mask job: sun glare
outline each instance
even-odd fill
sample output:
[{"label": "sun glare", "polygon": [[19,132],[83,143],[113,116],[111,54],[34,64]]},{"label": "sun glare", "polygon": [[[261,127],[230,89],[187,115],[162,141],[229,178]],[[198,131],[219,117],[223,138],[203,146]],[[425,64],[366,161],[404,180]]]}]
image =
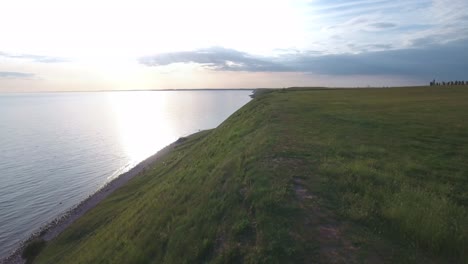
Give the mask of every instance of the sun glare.
[{"label": "sun glare", "polygon": [[[2,41],[2,48],[16,52],[23,50],[34,53],[76,57],[81,58],[93,57],[102,58],[109,56],[129,58],[162,52],[189,50],[214,46],[230,47],[250,52],[264,52],[281,46],[287,47],[300,42],[302,28],[298,9],[289,1],[249,1],[245,0],[235,1],[219,1],[211,0],[191,1],[183,0],[161,1],[138,0],[132,1],[96,1],[86,0],[73,2],[52,0],[37,1],[19,0],[6,3],[5,12],[0,11],[0,30],[5,37]],[[19,20],[14,16],[19,13],[28,20]]]},{"label": "sun glare", "polygon": [[164,115],[165,111],[161,110],[166,107],[165,93],[161,93],[157,96],[150,95],[151,92],[141,92],[137,94],[130,92],[119,92],[108,94],[108,100],[111,107],[117,128],[121,141],[122,146],[134,165],[153,154],[157,150],[162,148],[170,142],[174,141],[173,122],[169,117]]}]

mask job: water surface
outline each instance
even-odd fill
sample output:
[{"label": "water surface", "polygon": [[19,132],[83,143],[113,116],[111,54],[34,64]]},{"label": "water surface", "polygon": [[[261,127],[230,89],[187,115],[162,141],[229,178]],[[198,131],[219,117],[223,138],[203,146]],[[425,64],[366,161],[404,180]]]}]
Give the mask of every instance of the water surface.
[{"label": "water surface", "polygon": [[14,94],[0,94],[0,258],[5,256],[22,240],[27,238],[31,233],[96,191],[110,180],[180,137],[202,130],[216,127],[230,115],[250,100],[249,95],[252,91],[157,91],[139,92],[60,93]]}]

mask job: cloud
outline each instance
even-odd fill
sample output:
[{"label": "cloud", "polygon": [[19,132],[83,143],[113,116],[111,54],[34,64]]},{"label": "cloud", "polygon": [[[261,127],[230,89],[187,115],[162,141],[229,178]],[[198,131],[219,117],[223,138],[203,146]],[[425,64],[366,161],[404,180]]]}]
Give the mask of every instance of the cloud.
[{"label": "cloud", "polygon": [[468,42],[466,41],[442,45],[434,45],[419,49],[407,49],[393,50],[355,54],[330,55],[318,57],[309,57],[301,58],[296,62],[297,68],[302,70],[316,73],[338,75],[391,75],[410,76],[422,78],[461,79],[468,78],[468,53],[465,48]]},{"label": "cloud", "polygon": [[445,44],[429,45],[422,48],[413,48],[367,52],[356,54],[317,55],[316,53],[296,52],[275,57],[260,57],[231,49],[215,48],[191,51],[167,53],[141,58],[140,62],[145,65],[152,66],[162,66],[174,63],[196,63],[205,68],[224,71],[273,72],[299,72],[331,75],[338,76],[361,75],[395,75],[427,79],[435,78],[442,79],[468,79],[468,39],[456,41]]},{"label": "cloud", "polygon": [[288,71],[287,68],[283,68],[281,64],[276,63],[269,58],[263,58],[235,50],[218,47],[212,47],[214,48],[203,49],[192,51],[165,53],[140,58],[139,62],[148,66],[162,66],[177,63],[195,63],[200,64],[207,68],[215,70],[240,71],[262,71],[266,72],[279,70]]},{"label": "cloud", "polygon": [[[308,39],[309,43],[314,42],[315,46],[309,48],[318,49],[325,53],[333,54],[346,52],[353,53],[371,50],[371,46],[378,38],[379,44],[391,45],[392,49],[416,48],[438,44],[442,44],[463,39],[468,37],[468,22],[466,12],[468,5],[468,1],[464,0],[338,0],[334,1],[324,0],[314,0],[309,3],[307,10],[309,27],[320,33],[310,35]],[[348,47],[350,39],[356,47]],[[359,49],[367,45],[367,49]],[[378,48],[372,51],[383,50]]]},{"label": "cloud", "polygon": [[377,18],[370,16],[358,16],[339,24],[335,24],[326,28],[329,30],[333,30],[338,31],[344,30],[349,31],[358,31],[367,30],[369,31],[384,30],[396,28],[398,25],[395,23],[383,21],[379,21]]},{"label": "cloud", "polygon": [[431,6],[432,0],[355,0],[339,1],[319,0],[311,2],[311,8],[321,17],[336,21],[353,19],[360,16],[364,16],[374,14],[380,14],[393,16],[397,16],[401,14],[412,10],[419,9]]},{"label": "cloud", "polygon": [[383,29],[393,28],[397,26],[395,23],[385,22],[380,22],[376,23],[373,23],[369,24],[369,26],[374,28]]},{"label": "cloud", "polygon": [[34,77],[36,75],[31,73],[16,72],[12,72],[0,71],[0,78],[11,79],[29,79]]},{"label": "cloud", "polygon": [[28,54],[16,54],[10,53],[0,52],[0,57],[2,57],[14,59],[21,59],[30,60],[35,62],[46,63],[55,63],[66,62],[69,60],[68,59],[60,57],[47,56]]}]

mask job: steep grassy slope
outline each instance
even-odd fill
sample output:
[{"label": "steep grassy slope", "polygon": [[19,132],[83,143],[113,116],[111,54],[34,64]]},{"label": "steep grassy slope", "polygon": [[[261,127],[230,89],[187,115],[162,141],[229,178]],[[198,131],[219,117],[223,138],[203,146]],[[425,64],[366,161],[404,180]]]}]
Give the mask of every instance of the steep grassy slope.
[{"label": "steep grassy slope", "polygon": [[143,175],[134,179],[84,216],[45,248],[36,259],[36,263],[194,263],[211,262],[284,263],[321,262],[325,263],[356,262],[440,262],[461,261],[467,258],[468,236],[468,122],[468,87],[432,88],[425,87],[406,89],[319,90],[289,90],[264,93],[242,108],[216,129],[195,134]]}]

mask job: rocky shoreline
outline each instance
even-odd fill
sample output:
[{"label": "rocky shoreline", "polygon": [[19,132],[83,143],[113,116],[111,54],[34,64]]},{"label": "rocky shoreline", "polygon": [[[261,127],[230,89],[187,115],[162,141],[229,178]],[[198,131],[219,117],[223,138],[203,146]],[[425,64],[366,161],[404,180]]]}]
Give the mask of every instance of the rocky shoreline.
[{"label": "rocky shoreline", "polygon": [[49,241],[56,237],[74,222],[112,193],[121,187],[134,177],[145,171],[150,165],[154,164],[178,145],[183,142],[185,138],[181,138],[162,149],[155,154],[144,160],[128,171],[120,175],[108,183],[96,192],[71,209],[56,218],[32,234],[29,238],[22,242],[20,244],[7,258],[0,260],[0,264],[22,264],[26,261],[21,257],[24,247],[31,241],[37,239],[42,239],[46,241]]}]

